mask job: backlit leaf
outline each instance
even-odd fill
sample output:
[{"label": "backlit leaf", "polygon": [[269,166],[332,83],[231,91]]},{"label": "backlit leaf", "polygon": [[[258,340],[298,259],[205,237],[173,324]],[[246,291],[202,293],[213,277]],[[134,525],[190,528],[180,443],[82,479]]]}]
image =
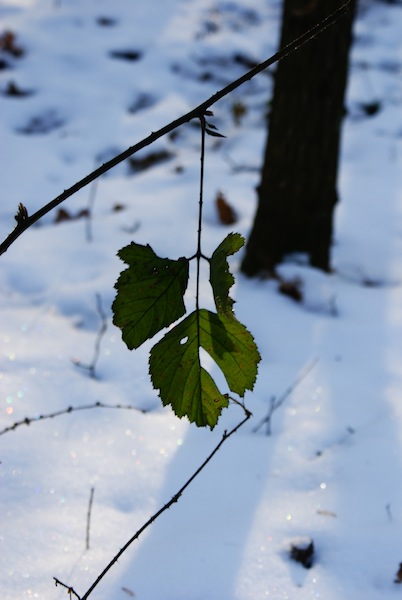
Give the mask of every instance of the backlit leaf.
[{"label": "backlit leaf", "polygon": [[121,250],[117,254],[129,267],[121,273],[115,286],[117,294],[112,306],[114,317],[112,322],[122,330],[122,337],[129,349],[137,348],[145,341],[151,338],[158,332],[180,318],[185,314],[185,307],[183,297],[187,287],[189,272],[189,261],[183,257],[177,260],[164,259],[157,256],[149,245],[143,246],[133,242]]},{"label": "backlit leaf", "polygon": [[257,367],[261,358],[252,335],[233,315],[229,316],[213,313],[202,309],[200,321],[200,342],[205,351],[212,357],[223,373],[231,391],[243,397],[246,390],[252,390],[257,376]]},{"label": "backlit leaf", "polygon": [[197,312],[193,312],[171,330],[152,348],[150,356],[150,374],[155,389],[159,389],[161,399],[164,405],[171,405],[175,413],[179,417],[187,416],[190,422],[194,422],[199,426],[209,426],[213,428],[216,424],[222,409],[228,405],[228,398],[221,394],[211,377],[201,366],[199,352],[200,344],[197,321]]},{"label": "backlit leaf", "polygon": [[215,250],[210,260],[210,281],[213,291],[217,312],[228,316],[233,314],[233,299],[229,297],[229,291],[234,283],[234,277],[230,272],[227,257],[237,252],[244,244],[244,238],[238,233],[230,233]]},{"label": "backlit leaf", "polygon": [[204,349],[221,369],[231,391],[243,396],[246,389],[252,389],[255,381],[260,356],[251,335],[242,324],[233,317],[220,316],[204,309],[190,314],[163,337],[151,350],[150,361],[150,372],[153,385],[159,392],[164,405],[171,405],[176,415],[180,417],[187,416],[189,420],[200,426],[208,426],[212,429],[216,424],[223,408],[228,406],[228,396],[220,392],[208,372],[201,366],[200,355],[200,348]]}]

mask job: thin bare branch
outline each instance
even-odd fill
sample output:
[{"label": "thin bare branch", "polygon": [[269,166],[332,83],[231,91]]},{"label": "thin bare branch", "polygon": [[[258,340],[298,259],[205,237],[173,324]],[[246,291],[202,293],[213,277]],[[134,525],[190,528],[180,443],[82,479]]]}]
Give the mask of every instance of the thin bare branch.
[{"label": "thin bare branch", "polygon": [[6,252],[21,234],[45,215],[84,187],[135,153],[151,144],[160,138],[193,119],[202,117],[210,107],[264,70],[293,53],[312,40],[338,21],[348,10],[350,0],[347,0],[343,5],[325,19],[313,27],[304,34],[286,46],[269,58],[259,64],[239,78],[217,92],[198,106],[184,115],[158,130],[105,163],[69,188],[30,216],[24,211],[23,216],[19,208],[16,216],[17,224],[15,228],[0,245],[0,255]]},{"label": "thin bare branch", "polygon": [[245,412],[245,418],[243,419],[231,430],[229,432],[225,431],[220,441],[209,455],[200,466],[192,475],[173,497],[146,522],[128,541],[119,551],[100,574],[84,595],[79,600],[86,600],[103,578],[133,542],[138,539],[143,532],[163,513],[179,500],[185,490],[202,471],[214,456],[218,452],[222,445],[248,421],[252,415],[245,407],[242,407]]},{"label": "thin bare branch", "polygon": [[0,431],[0,435],[1,435],[14,430],[23,425],[29,426],[31,423],[54,418],[63,415],[84,410],[97,409],[95,408],[133,410],[144,414],[149,411],[130,405],[117,404],[113,405],[100,402],[96,402],[96,403],[79,406],[70,406],[65,409],[46,414],[42,414],[36,417],[27,417],[22,420],[15,422],[11,425],[6,427]]},{"label": "thin bare branch", "polygon": [[75,592],[74,588],[71,587],[65,584],[55,577],[53,577],[56,587],[59,585],[65,588],[66,588],[68,595],[69,593],[70,599],[71,600],[74,595],[78,600],[81,600],[80,596]]}]

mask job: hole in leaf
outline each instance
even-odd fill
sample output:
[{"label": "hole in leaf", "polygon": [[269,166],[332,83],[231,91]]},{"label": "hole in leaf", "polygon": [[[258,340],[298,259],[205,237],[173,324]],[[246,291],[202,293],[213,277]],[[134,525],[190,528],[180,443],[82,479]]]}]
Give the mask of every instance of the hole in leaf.
[{"label": "hole in leaf", "polygon": [[186,336],[180,340],[180,344],[182,345],[186,344],[188,340],[188,336]]}]

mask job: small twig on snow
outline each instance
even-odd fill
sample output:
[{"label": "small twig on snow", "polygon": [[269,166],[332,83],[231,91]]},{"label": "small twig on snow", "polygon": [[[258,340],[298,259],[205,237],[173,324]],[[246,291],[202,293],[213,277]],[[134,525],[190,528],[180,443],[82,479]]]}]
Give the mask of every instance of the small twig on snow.
[{"label": "small twig on snow", "polygon": [[78,360],[73,360],[73,364],[89,372],[90,377],[95,378],[97,373],[95,371],[97,362],[99,358],[100,352],[100,348],[102,339],[107,329],[107,319],[102,307],[102,303],[100,294],[96,294],[97,311],[99,315],[101,322],[100,328],[97,335],[95,342],[94,353],[93,358],[90,364],[88,365],[82,363]]},{"label": "small twig on snow", "polygon": [[271,435],[271,420],[274,412],[280,408],[285,401],[313,368],[318,363],[318,358],[316,358],[308,364],[302,371],[292,384],[292,385],[288,387],[282,395],[277,398],[274,396],[270,398],[270,404],[269,408],[268,413],[252,430],[253,434],[254,433],[258,432],[261,427],[266,423],[266,435]]},{"label": "small twig on snow", "polygon": [[90,548],[90,525],[92,506],[93,502],[94,490],[93,486],[92,488],[91,486],[90,495],[88,506],[87,517],[86,539],[86,550],[88,551]]}]

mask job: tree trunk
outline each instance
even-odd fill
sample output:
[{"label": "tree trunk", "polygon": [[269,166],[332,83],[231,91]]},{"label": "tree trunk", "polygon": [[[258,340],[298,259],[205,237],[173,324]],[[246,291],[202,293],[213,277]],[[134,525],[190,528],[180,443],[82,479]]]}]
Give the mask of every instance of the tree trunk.
[{"label": "tree trunk", "polygon": [[[272,109],[269,121],[269,132],[258,194],[258,207],[242,267],[243,272],[251,276],[261,273],[271,274],[276,266],[287,254],[300,252],[309,254],[310,264],[325,271],[330,270],[330,251],[333,223],[333,212],[337,199],[337,177],[341,122],[344,111],[344,96],[347,78],[348,58],[356,0],[352,0],[347,15],[342,17],[338,22],[305,46],[280,62],[276,73]],[[342,0],[284,0],[281,47],[295,39],[342,5]]]}]

